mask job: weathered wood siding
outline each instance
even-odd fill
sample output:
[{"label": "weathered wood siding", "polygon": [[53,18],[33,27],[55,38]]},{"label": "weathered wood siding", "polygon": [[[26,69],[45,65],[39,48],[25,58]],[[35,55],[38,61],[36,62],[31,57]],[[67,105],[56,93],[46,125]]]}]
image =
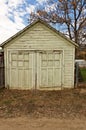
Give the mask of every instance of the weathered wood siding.
[{"label": "weathered wood siding", "polygon": [[66,87],[69,88],[74,87],[74,66],[75,46],[73,45],[65,39],[59,35],[55,33],[55,32],[48,28],[44,25],[41,23],[36,23],[35,25],[30,28],[22,34],[19,36],[13,39],[12,41],[5,45],[4,49],[5,57],[5,86],[9,85],[9,75],[8,77],[9,73],[9,65],[10,63],[8,62],[10,57],[9,52],[15,50],[34,50],[32,51],[37,50],[61,50],[62,52],[62,58],[63,56],[62,61],[62,87]]}]

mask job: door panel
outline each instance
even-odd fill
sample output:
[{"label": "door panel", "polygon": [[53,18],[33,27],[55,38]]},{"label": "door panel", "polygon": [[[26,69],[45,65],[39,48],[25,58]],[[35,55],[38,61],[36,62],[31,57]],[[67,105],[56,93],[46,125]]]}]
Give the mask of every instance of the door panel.
[{"label": "door panel", "polygon": [[18,87],[24,87],[24,71],[21,67],[21,70],[19,67],[18,72]]},{"label": "door panel", "polygon": [[29,51],[14,51],[12,52],[11,52],[10,56],[11,60],[9,61],[11,61],[10,66],[10,86],[16,88],[24,88],[22,89],[27,88],[33,88],[34,84],[33,86],[33,80],[32,82],[33,78],[31,77],[34,77],[33,69],[34,67],[32,66],[33,62],[33,54],[28,52]]},{"label": "door panel", "polygon": [[55,52],[51,52],[48,51],[44,52],[40,52],[38,56],[39,61],[38,59],[39,64],[38,69],[40,71],[36,71],[38,72],[37,74],[38,78],[36,79],[39,79],[38,83],[39,85],[37,86],[42,87],[57,87],[59,86],[60,88],[61,84],[61,65],[62,53],[59,51]]},{"label": "door panel", "polygon": [[41,78],[41,84],[44,86],[46,86],[47,82],[47,72],[45,68],[44,67],[41,71],[41,75],[40,80]]},{"label": "door panel", "polygon": [[12,68],[11,70],[11,74],[10,72],[11,76],[10,74],[11,82],[10,86],[15,86],[13,85],[17,86],[18,79],[17,74],[17,72],[15,68]]}]

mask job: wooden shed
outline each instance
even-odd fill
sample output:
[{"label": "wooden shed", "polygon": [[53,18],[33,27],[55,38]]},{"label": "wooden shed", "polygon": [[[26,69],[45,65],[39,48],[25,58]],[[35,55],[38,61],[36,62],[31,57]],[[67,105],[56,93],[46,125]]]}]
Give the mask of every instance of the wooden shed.
[{"label": "wooden shed", "polygon": [[77,44],[70,40],[62,34],[45,22],[45,21],[38,19],[39,20],[35,21],[13,36],[3,43],[1,45],[4,51],[5,74],[5,87],[9,87],[11,89],[31,89],[50,90],[55,90],[65,88],[73,88],[74,86],[74,72],[75,52],[75,47],[77,47]]}]

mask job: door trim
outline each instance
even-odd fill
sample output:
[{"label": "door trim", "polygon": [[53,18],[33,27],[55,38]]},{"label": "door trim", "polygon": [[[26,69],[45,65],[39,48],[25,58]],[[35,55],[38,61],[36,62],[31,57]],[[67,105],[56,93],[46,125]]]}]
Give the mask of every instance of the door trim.
[{"label": "door trim", "polygon": [[[34,60],[32,64],[35,66],[32,71],[32,73],[35,73],[33,75],[35,76],[31,78],[33,78],[33,83],[34,81],[33,86],[32,90],[33,89],[40,89],[39,80],[39,78],[38,73],[39,73],[38,69],[40,64],[38,64],[39,62],[39,58],[38,60],[39,54],[39,53],[48,52],[61,52],[62,56],[61,57],[61,63],[62,61],[61,66],[61,87],[60,87],[61,89],[64,83],[64,50],[60,49],[56,50],[57,49],[51,50],[52,49],[48,50],[36,50],[22,49],[8,49],[7,52],[7,56],[8,54],[6,65],[7,63],[7,67],[6,71],[7,69],[6,75],[6,77],[7,81],[5,82],[6,86],[9,85],[10,87],[10,80],[8,75],[7,74],[9,74],[10,70],[9,71],[10,67],[8,66],[10,66],[8,62],[8,60],[10,57],[12,52],[15,51],[21,51],[19,50],[24,51],[28,51],[29,53],[33,53],[33,60]],[[52,89],[54,88],[55,89],[54,87],[50,87],[51,90]],[[44,89],[48,89],[49,87],[47,88],[48,87],[45,88],[44,86]],[[57,89],[59,89],[58,87]],[[28,88],[29,90],[29,87]]]},{"label": "door trim", "polygon": [[38,64],[37,69],[40,68],[39,64],[40,66],[41,62],[40,64],[41,61],[39,59],[40,59],[40,55],[39,54],[42,53],[46,53],[44,52],[48,53],[47,52],[51,53],[56,52],[61,54],[60,59],[60,69],[61,79],[61,83],[60,81],[61,85],[59,86],[52,86],[48,87],[50,86],[46,87],[48,86],[44,87],[40,86],[40,73],[39,75],[40,71],[39,73],[40,69],[39,71],[37,70],[37,74],[38,72],[37,77],[37,88],[40,89],[49,89],[47,88],[52,89],[59,89],[60,86],[60,90],[62,88],[63,84],[63,50],[50,50],[44,51],[46,50],[42,51],[38,51],[38,58],[37,56],[38,61],[37,62]]}]

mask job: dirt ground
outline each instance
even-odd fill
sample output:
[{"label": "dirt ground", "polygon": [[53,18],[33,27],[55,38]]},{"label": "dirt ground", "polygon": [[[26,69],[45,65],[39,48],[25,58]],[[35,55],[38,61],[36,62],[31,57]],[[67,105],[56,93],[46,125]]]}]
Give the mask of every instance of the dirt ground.
[{"label": "dirt ground", "polygon": [[77,89],[53,91],[34,91],[12,90],[4,89],[0,90],[0,130],[44,130],[86,130],[86,89],[82,89],[81,88]]},{"label": "dirt ground", "polygon": [[0,119],[0,130],[86,130],[86,120],[82,119],[84,120],[80,119],[82,120],[78,119],[72,120],[68,119],[70,120],[63,119],[59,120],[61,119],[50,118],[52,119],[46,118],[37,118],[39,119],[24,117],[20,117],[16,118],[12,118],[4,119]]}]

